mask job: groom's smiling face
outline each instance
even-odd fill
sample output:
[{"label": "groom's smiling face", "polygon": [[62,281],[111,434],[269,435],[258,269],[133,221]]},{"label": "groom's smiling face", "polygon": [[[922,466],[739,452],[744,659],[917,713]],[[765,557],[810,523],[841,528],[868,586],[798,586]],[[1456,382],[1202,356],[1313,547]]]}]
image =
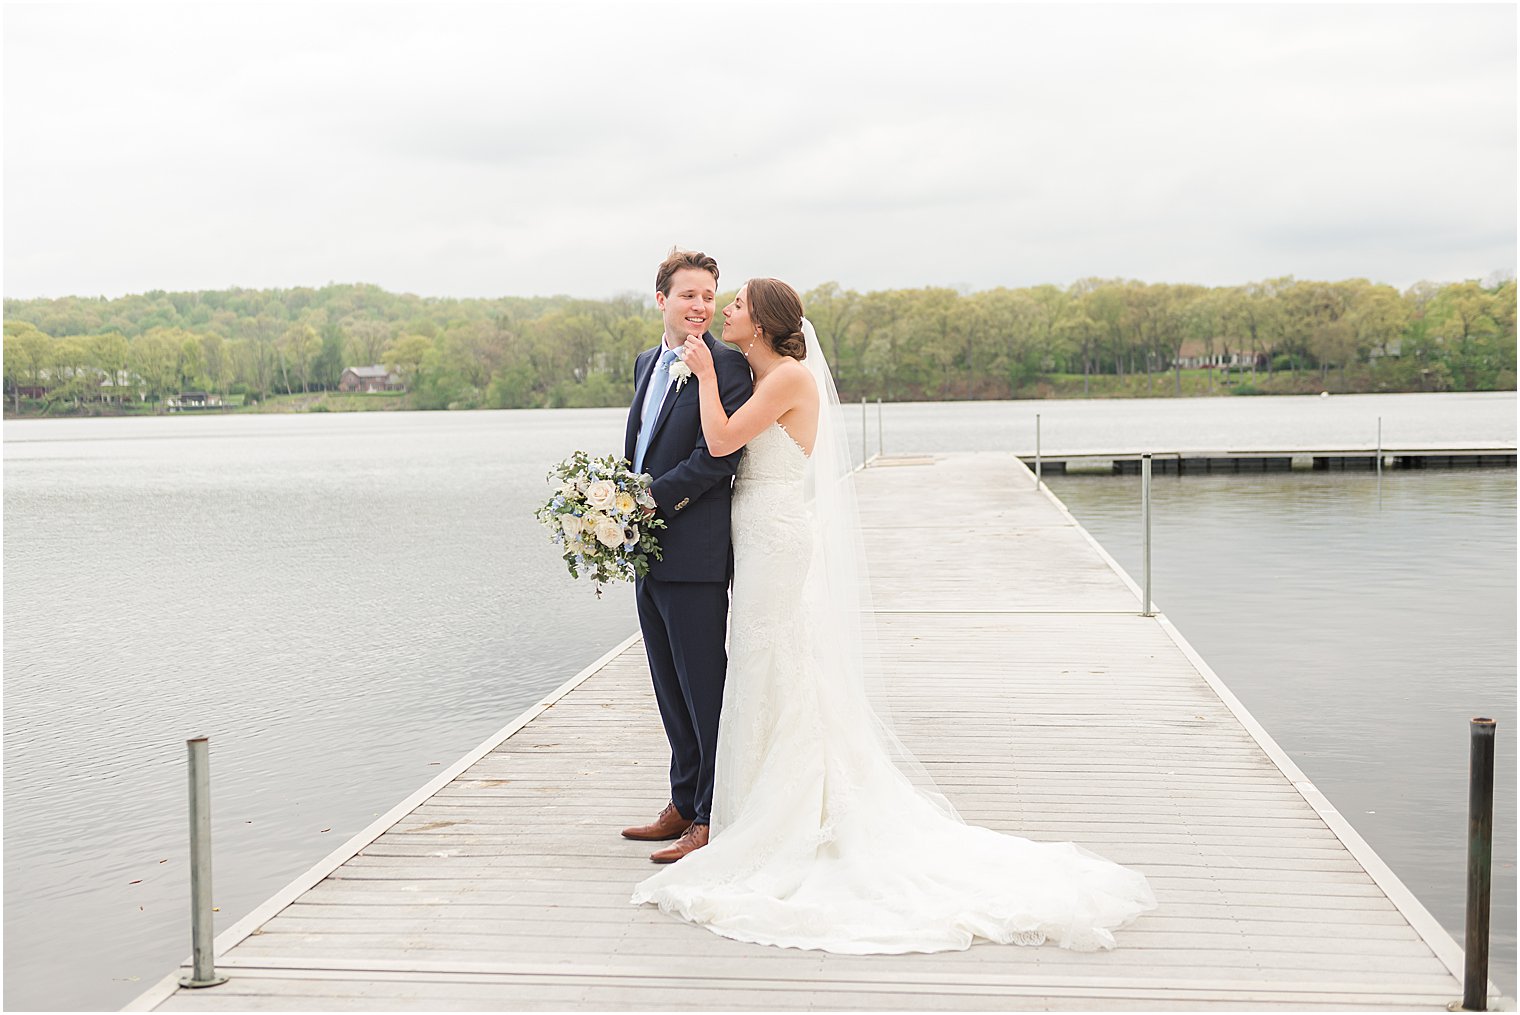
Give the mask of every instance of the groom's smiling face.
[{"label": "groom's smiling face", "polygon": [[678,348],[689,335],[701,336],[706,330],[714,313],[716,297],[716,280],[711,273],[698,268],[682,268],[674,273],[671,279],[669,295],[656,292],[656,302],[662,312],[666,339]]}]

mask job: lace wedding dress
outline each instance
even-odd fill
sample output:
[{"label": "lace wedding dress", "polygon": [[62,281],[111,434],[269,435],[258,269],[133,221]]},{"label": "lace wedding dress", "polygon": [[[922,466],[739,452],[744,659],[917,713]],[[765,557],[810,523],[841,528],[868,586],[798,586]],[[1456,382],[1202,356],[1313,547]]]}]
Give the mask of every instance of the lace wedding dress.
[{"label": "lace wedding dress", "polygon": [[975,938],[1032,945],[1049,941],[1076,950],[1114,947],[1113,931],[1156,904],[1145,877],[1069,843],[1043,844],[973,826],[914,785],[893,758],[894,737],[831,659],[834,631],[816,629],[832,590],[819,581],[819,530],[805,495],[806,454],[778,423],[749,442],[738,472],[732,511],[735,570],[731,611],[729,660],[719,738],[711,842],[639,884],[632,902],[650,904],[740,941],[851,954],[929,952],[967,948]]}]

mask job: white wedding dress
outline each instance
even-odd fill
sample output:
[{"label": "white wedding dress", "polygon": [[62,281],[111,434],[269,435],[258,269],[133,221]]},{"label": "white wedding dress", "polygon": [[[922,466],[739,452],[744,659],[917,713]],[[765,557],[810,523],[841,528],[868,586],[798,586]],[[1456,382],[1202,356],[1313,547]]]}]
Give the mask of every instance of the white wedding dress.
[{"label": "white wedding dress", "polygon": [[894,760],[895,737],[881,725],[862,691],[833,664],[835,631],[817,629],[832,592],[820,578],[819,526],[804,492],[808,457],[778,423],[749,442],[737,474],[732,514],[735,567],[730,626],[730,655],[719,736],[711,842],[637,885],[632,902],[651,903],[723,936],[747,942],[851,954],[922,952],[964,949],[976,939],[1034,945],[1048,941],[1076,950],[1114,947],[1114,930],[1156,904],[1145,877],[1069,843],[1039,843],[973,826],[914,785]]}]

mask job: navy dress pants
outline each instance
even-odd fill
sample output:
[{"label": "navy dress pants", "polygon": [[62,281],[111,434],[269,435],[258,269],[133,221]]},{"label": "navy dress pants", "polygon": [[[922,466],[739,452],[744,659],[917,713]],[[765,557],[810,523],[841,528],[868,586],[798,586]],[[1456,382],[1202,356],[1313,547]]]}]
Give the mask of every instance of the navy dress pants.
[{"label": "navy dress pants", "polygon": [[718,732],[726,671],[726,630],[729,602],[727,582],[676,582],[643,578],[636,581],[635,596],[657,702],[671,749],[671,799],[682,816],[701,824],[710,823]]}]

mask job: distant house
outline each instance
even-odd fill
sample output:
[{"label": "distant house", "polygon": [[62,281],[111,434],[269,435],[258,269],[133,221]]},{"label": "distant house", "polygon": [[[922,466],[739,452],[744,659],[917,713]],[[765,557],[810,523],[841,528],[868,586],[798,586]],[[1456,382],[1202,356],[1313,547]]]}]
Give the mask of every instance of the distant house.
[{"label": "distant house", "polygon": [[1220,350],[1210,350],[1205,342],[1197,340],[1188,340],[1183,342],[1174,361],[1184,369],[1211,368],[1229,367],[1234,368],[1249,368],[1255,359],[1258,365],[1265,365],[1264,357],[1259,359],[1248,352],[1233,350],[1227,355]]},{"label": "distant house", "polygon": [[101,370],[100,397],[102,401],[145,401],[147,397],[146,387],[138,376],[126,370],[115,371],[114,380],[110,373]]},{"label": "distant house", "polygon": [[223,400],[217,395],[202,391],[187,391],[181,393],[176,397],[167,398],[164,404],[168,411],[190,411],[217,408],[223,408]]},{"label": "distant house", "polygon": [[402,390],[402,383],[400,377],[382,365],[347,367],[340,376],[339,390],[345,392],[377,392]]},{"label": "distant house", "polygon": [[36,383],[30,384],[17,384],[13,391],[7,391],[7,397],[18,393],[20,398],[38,400],[45,399],[54,386],[52,382],[51,371],[46,368],[40,368],[33,373],[32,380]]}]

